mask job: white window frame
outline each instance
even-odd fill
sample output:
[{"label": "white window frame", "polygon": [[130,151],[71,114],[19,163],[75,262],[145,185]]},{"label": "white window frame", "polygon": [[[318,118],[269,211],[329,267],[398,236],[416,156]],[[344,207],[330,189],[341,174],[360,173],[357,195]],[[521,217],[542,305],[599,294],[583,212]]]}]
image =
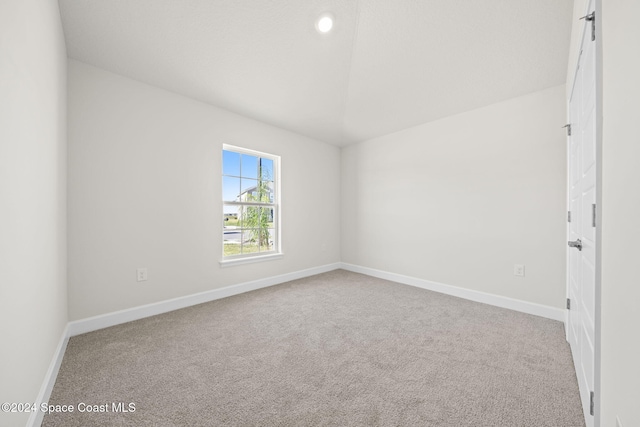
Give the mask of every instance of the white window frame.
[{"label": "white window frame", "polygon": [[[222,225],[220,234],[222,247],[222,258],[218,261],[222,267],[279,259],[283,257],[281,249],[281,165],[280,156],[276,155],[227,144],[223,144],[222,151],[227,151],[269,159],[273,161],[273,203],[258,202],[228,201],[224,201],[224,194],[222,194],[222,215],[224,220],[225,206],[249,206],[272,207],[274,210],[274,247],[272,251],[226,256],[224,254],[224,224]],[[220,171],[221,183],[224,170],[224,159],[221,155],[221,167]]]}]

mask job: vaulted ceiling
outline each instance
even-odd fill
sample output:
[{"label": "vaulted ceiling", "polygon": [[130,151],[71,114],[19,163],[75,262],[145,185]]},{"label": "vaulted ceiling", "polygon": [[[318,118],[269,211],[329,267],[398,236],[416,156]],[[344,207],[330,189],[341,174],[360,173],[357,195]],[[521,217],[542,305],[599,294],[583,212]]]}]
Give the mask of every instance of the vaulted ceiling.
[{"label": "vaulted ceiling", "polygon": [[[346,145],[564,83],[566,77],[573,0],[80,0],[59,0],[69,57],[338,146]],[[326,35],[315,31],[315,19],[326,11],[335,16],[334,29]]]}]

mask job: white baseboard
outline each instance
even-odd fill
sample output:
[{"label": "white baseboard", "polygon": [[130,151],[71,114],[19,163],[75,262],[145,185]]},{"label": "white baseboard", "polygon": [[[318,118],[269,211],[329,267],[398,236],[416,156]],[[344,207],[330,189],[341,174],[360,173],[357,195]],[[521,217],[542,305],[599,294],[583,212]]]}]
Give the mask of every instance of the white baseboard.
[{"label": "white baseboard", "polygon": [[322,273],[341,268],[346,270],[442,293],[470,300],[539,316],[565,322],[566,310],[515,299],[416,278],[346,263],[335,263],[244,283],[150,304],[70,322],[67,327],[69,337],[179,309],[251,291]]},{"label": "white baseboard", "polygon": [[70,322],[68,326],[69,337],[124,323],[211,301],[251,291],[314,275],[334,270],[340,268],[340,263],[336,263],[271,277],[243,283],[168,300],[141,306]]},{"label": "white baseboard", "polygon": [[[39,405],[42,403],[48,402],[56,380],[66,349],[69,338],[69,325],[67,324],[62,334],[58,345],[54,353],[52,360],[46,373],[41,388],[35,401]],[[45,413],[39,410],[31,412],[31,413],[26,425],[29,427],[37,427],[41,426]]]},{"label": "white baseboard", "polygon": [[340,263],[341,268],[350,271],[429,290],[465,299],[543,317],[563,322],[565,321],[565,310],[557,308],[487,293],[482,292],[417,278],[346,263]]}]

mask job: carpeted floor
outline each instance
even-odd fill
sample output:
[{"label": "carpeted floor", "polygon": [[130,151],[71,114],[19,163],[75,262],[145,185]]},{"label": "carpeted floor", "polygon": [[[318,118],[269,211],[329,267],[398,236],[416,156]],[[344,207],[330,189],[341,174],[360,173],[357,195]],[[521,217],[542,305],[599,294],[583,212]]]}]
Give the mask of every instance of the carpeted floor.
[{"label": "carpeted floor", "polygon": [[[575,373],[561,323],[345,271],[339,270],[81,335],[71,338],[49,403],[74,405],[75,412],[46,414],[43,426],[385,426],[572,427],[584,426]],[[114,412],[114,405],[134,403],[135,411]],[[109,412],[78,412],[90,404]]]}]

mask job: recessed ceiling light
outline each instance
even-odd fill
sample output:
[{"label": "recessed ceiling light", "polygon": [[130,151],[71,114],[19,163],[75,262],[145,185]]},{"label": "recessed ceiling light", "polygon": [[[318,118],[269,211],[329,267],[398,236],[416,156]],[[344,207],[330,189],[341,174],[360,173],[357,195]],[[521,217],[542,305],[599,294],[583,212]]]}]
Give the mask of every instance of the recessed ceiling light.
[{"label": "recessed ceiling light", "polygon": [[329,14],[330,13],[325,13],[320,16],[316,22],[316,29],[321,33],[327,33],[332,29],[334,20],[333,15]]}]

